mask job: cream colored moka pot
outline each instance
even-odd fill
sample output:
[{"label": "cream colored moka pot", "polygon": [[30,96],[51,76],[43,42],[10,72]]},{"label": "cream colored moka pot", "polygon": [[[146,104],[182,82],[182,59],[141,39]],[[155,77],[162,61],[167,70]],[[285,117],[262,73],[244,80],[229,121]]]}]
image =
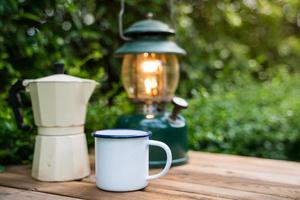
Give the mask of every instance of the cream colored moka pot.
[{"label": "cream colored moka pot", "polygon": [[94,80],[83,79],[63,74],[63,64],[55,64],[57,74],[41,78],[18,81],[11,89],[9,98],[14,111],[17,122],[19,128],[26,130],[28,126],[24,125],[21,114],[19,109],[20,105],[18,94],[22,89],[26,89],[30,93],[35,123],[37,126],[38,135],[36,136],[32,169],[32,177],[38,180],[45,181],[69,181],[84,178],[90,174],[90,168],[87,148],[86,137],[84,133],[84,128],[87,104],[97,84]]}]

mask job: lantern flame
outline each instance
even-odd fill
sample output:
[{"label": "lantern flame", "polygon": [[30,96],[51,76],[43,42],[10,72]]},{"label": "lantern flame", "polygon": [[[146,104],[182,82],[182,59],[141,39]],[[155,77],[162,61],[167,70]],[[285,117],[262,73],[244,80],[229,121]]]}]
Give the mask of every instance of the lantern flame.
[{"label": "lantern flame", "polygon": [[161,61],[159,60],[145,60],[144,62],[143,60],[142,67],[143,71],[149,73],[151,73],[156,72],[161,64]]},{"label": "lantern flame", "polygon": [[149,94],[153,96],[157,95],[157,90],[158,84],[156,79],[154,78],[146,78],[144,81],[145,90],[146,94]]}]

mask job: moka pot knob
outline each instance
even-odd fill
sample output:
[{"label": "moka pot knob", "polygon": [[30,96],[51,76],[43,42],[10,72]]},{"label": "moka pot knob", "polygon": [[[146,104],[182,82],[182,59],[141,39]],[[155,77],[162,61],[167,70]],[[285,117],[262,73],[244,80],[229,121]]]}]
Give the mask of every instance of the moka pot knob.
[{"label": "moka pot knob", "polygon": [[55,74],[64,74],[64,63],[60,62],[58,62],[54,64],[55,70]]}]

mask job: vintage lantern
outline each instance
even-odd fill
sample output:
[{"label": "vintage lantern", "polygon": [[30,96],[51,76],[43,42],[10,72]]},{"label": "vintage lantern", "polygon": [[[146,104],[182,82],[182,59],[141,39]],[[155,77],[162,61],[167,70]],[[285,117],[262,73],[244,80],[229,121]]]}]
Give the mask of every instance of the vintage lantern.
[{"label": "vintage lantern", "polygon": [[157,20],[148,19],[135,23],[124,32],[125,36],[132,38],[116,51],[116,55],[123,55],[122,72],[122,78],[124,86],[128,94],[130,99],[150,103],[168,102],[172,98],[177,86],[179,79],[179,67],[177,55],[185,54],[185,51],[174,42],[168,39],[170,36],[174,35],[174,30],[167,25]]},{"label": "vintage lantern", "polygon": [[[179,97],[173,97],[179,81],[179,67],[178,56],[187,53],[169,38],[174,35],[175,31],[166,24],[148,17],[148,19],[136,22],[120,35],[128,41],[114,53],[118,56],[122,57],[122,81],[129,98],[136,103],[136,108],[135,113],[121,116],[118,121],[116,127],[119,128],[130,128],[134,129],[147,130],[152,132],[152,139],[164,142],[170,147],[173,155],[173,165],[184,164],[187,160],[187,135],[186,124],[184,118],[178,114],[180,109],[187,108],[187,102]],[[153,167],[159,167],[164,165],[164,154],[158,149],[154,148],[150,150],[150,165]],[[166,103],[172,101],[175,106],[172,113],[165,112],[165,107]]]}]

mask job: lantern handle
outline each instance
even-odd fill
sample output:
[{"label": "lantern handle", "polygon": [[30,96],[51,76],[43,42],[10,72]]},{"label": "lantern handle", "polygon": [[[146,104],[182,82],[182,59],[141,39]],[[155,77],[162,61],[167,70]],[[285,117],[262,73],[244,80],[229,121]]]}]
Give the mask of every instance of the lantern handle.
[{"label": "lantern handle", "polygon": [[174,6],[174,0],[169,0],[169,5],[170,15],[170,19],[174,30],[176,31],[175,15],[175,11],[176,13]]},{"label": "lantern handle", "polygon": [[119,34],[122,39],[126,41],[128,41],[132,39],[130,38],[125,36],[123,32],[123,16],[125,9],[125,7],[124,0],[120,0],[121,6],[118,18]]},{"label": "lantern handle", "polygon": [[[118,22],[119,34],[122,39],[126,41],[128,41],[132,39],[130,38],[125,36],[123,30],[123,17],[125,10],[125,0],[120,0],[120,11],[118,17]],[[173,3],[174,5],[174,1],[173,0],[169,0],[170,19],[174,29],[176,30],[176,26],[174,18],[174,12],[175,14]]]}]

